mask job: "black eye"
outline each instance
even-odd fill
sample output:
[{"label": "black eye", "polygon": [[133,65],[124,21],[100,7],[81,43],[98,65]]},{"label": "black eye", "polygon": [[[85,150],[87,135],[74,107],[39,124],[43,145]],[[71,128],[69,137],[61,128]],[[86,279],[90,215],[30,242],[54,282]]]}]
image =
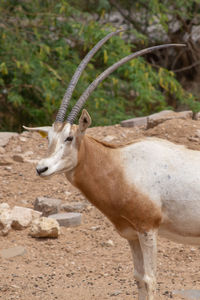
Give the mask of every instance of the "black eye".
[{"label": "black eye", "polygon": [[69,136],[65,139],[65,143],[67,141],[72,141],[73,140],[73,136]]}]

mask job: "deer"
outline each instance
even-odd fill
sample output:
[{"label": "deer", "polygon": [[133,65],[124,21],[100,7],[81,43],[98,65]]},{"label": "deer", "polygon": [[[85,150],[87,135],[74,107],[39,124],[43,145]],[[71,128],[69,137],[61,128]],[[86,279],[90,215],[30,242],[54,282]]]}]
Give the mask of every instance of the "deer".
[{"label": "deer", "polygon": [[[155,137],[147,137],[129,142],[125,142],[120,145],[107,143],[90,136],[86,132],[91,123],[91,118],[88,112],[82,108],[94,89],[115,70],[125,63],[137,57],[148,53],[152,51],[169,47],[181,47],[186,45],[180,44],[167,44],[155,46],[140,50],[123,58],[109,67],[95,79],[82,94],[66,118],[66,112],[73,92],[81,74],[93,56],[107,40],[121,31],[117,30],[108,34],[93,47],[81,62],[74,74],[67,88],[54,122],[52,126],[34,127],[23,127],[27,130],[35,131],[48,137],[48,148],[47,155],[39,161],[36,167],[37,174],[42,178],[47,178],[55,174],[64,173],[68,181],[82,192],[84,196],[109,219],[120,236],[128,241],[132,254],[134,266],[134,276],[137,284],[139,300],[153,300],[156,296],[156,281],[157,239],[159,235],[179,243],[200,245],[200,151],[191,150],[182,145],[175,144],[166,140]],[[81,111],[81,114],[77,126],[74,122]]]}]

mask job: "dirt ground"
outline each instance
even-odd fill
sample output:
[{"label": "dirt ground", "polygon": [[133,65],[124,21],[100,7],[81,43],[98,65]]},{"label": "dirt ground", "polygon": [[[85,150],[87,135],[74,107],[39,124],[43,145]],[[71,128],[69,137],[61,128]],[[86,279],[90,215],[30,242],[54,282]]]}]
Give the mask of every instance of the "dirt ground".
[{"label": "dirt ground", "polygon": [[[74,228],[62,228],[62,233],[58,239],[33,239],[28,234],[28,229],[21,231],[11,231],[7,237],[0,237],[0,248],[3,249],[15,246],[23,246],[26,250],[25,254],[8,260],[0,258],[0,299],[5,300],[48,300],[58,299],[63,300],[104,300],[108,299],[125,300],[137,299],[137,291],[133,276],[133,265],[129,248],[127,242],[117,234],[109,221],[94,207],[89,204],[83,213],[83,221],[81,226]],[[67,182],[64,175],[57,175],[48,180],[43,180],[36,176],[34,163],[20,162],[13,161],[12,167],[0,166],[0,203],[6,202],[12,207],[16,205],[33,208],[33,204],[37,196],[53,197],[60,199],[64,202],[69,201],[87,201],[80,193]],[[188,289],[200,289],[200,270],[199,247],[180,245],[164,239],[159,238],[158,250],[157,299],[183,299],[172,294],[173,290]],[[98,127],[89,129],[87,133],[100,139],[104,138],[108,135],[115,136],[114,142],[121,142],[144,136],[156,136],[173,141],[177,143],[184,144],[193,149],[200,150],[200,121],[188,120],[171,120],[159,125],[154,128],[147,130],[136,128],[123,128],[119,125],[106,127]],[[6,148],[5,157],[11,157],[15,154],[28,152],[29,158],[34,160],[44,156],[47,148],[47,141],[35,133],[23,133],[18,137],[12,138]],[[112,239],[113,245],[106,242]]]}]

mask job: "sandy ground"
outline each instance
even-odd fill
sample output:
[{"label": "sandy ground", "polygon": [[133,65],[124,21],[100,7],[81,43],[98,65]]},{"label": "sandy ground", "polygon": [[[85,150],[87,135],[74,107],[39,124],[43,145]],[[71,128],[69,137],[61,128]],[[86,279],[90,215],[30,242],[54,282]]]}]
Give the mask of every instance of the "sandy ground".
[{"label": "sandy ground", "polygon": [[[61,236],[57,239],[33,239],[28,234],[28,229],[21,231],[11,231],[7,237],[0,237],[0,248],[4,249],[18,245],[23,246],[26,250],[25,254],[8,260],[0,258],[0,299],[5,300],[47,300],[57,299],[62,300],[102,300],[111,299],[126,300],[137,299],[137,291],[133,276],[133,265],[129,248],[127,242],[117,234],[109,221],[94,207],[89,204],[83,213],[83,221],[81,226],[74,228],[62,228]],[[41,196],[59,198],[63,203],[67,201],[87,201],[79,192],[69,184],[63,175],[57,175],[48,180],[42,180],[36,175],[34,163],[21,163],[13,161],[12,167],[0,166],[0,203],[6,202],[11,206],[18,205],[32,208],[36,197]],[[188,289],[200,289],[200,270],[199,247],[181,245],[159,238],[158,252],[157,299],[183,299],[172,294],[173,290]],[[114,142],[121,142],[144,136],[156,136],[186,145],[191,148],[200,150],[200,121],[188,120],[172,120],[148,130],[129,128],[123,128],[118,125],[107,127],[98,127],[89,129],[87,133],[101,139],[108,135],[115,136]],[[48,142],[35,133],[26,133],[11,139],[6,148],[5,157],[11,157],[18,153],[22,154],[28,151],[33,151],[28,154],[30,159],[38,159],[45,154]],[[112,240],[113,245],[109,245],[108,240]]]}]

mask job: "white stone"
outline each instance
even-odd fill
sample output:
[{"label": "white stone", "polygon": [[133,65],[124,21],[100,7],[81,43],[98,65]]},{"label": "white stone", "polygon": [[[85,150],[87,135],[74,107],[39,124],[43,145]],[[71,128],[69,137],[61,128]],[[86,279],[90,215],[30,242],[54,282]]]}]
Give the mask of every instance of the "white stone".
[{"label": "white stone", "polygon": [[115,139],[115,138],[116,137],[110,135],[106,136],[104,139],[103,137],[103,141],[108,142],[110,142]]},{"label": "white stone", "polygon": [[41,213],[36,212],[32,209],[23,207],[15,206],[12,211],[12,227],[19,230],[23,229],[27,227],[31,224],[32,220],[39,218],[41,215]]},{"label": "white stone", "polygon": [[12,219],[12,214],[11,209],[10,209],[8,204],[6,203],[2,203],[0,206],[0,235],[2,235],[4,236],[8,234],[11,229]]},{"label": "white stone", "polygon": [[30,156],[34,154],[33,151],[26,151],[24,154],[24,156],[27,156],[25,157]]},{"label": "white stone", "polygon": [[40,217],[42,218],[36,219],[32,222],[29,234],[33,237],[38,237],[36,238],[42,237],[40,238],[49,237],[56,238],[59,236],[60,232],[60,227],[57,221],[54,219],[44,217]]},{"label": "white stone", "polygon": [[112,240],[110,239],[105,243],[109,246],[114,246],[114,244]]},{"label": "white stone", "polygon": [[0,204],[0,213],[2,209],[9,209],[10,207],[8,203],[4,202]]},{"label": "white stone", "polygon": [[27,141],[27,138],[23,137],[20,137],[20,141],[25,142]]}]

